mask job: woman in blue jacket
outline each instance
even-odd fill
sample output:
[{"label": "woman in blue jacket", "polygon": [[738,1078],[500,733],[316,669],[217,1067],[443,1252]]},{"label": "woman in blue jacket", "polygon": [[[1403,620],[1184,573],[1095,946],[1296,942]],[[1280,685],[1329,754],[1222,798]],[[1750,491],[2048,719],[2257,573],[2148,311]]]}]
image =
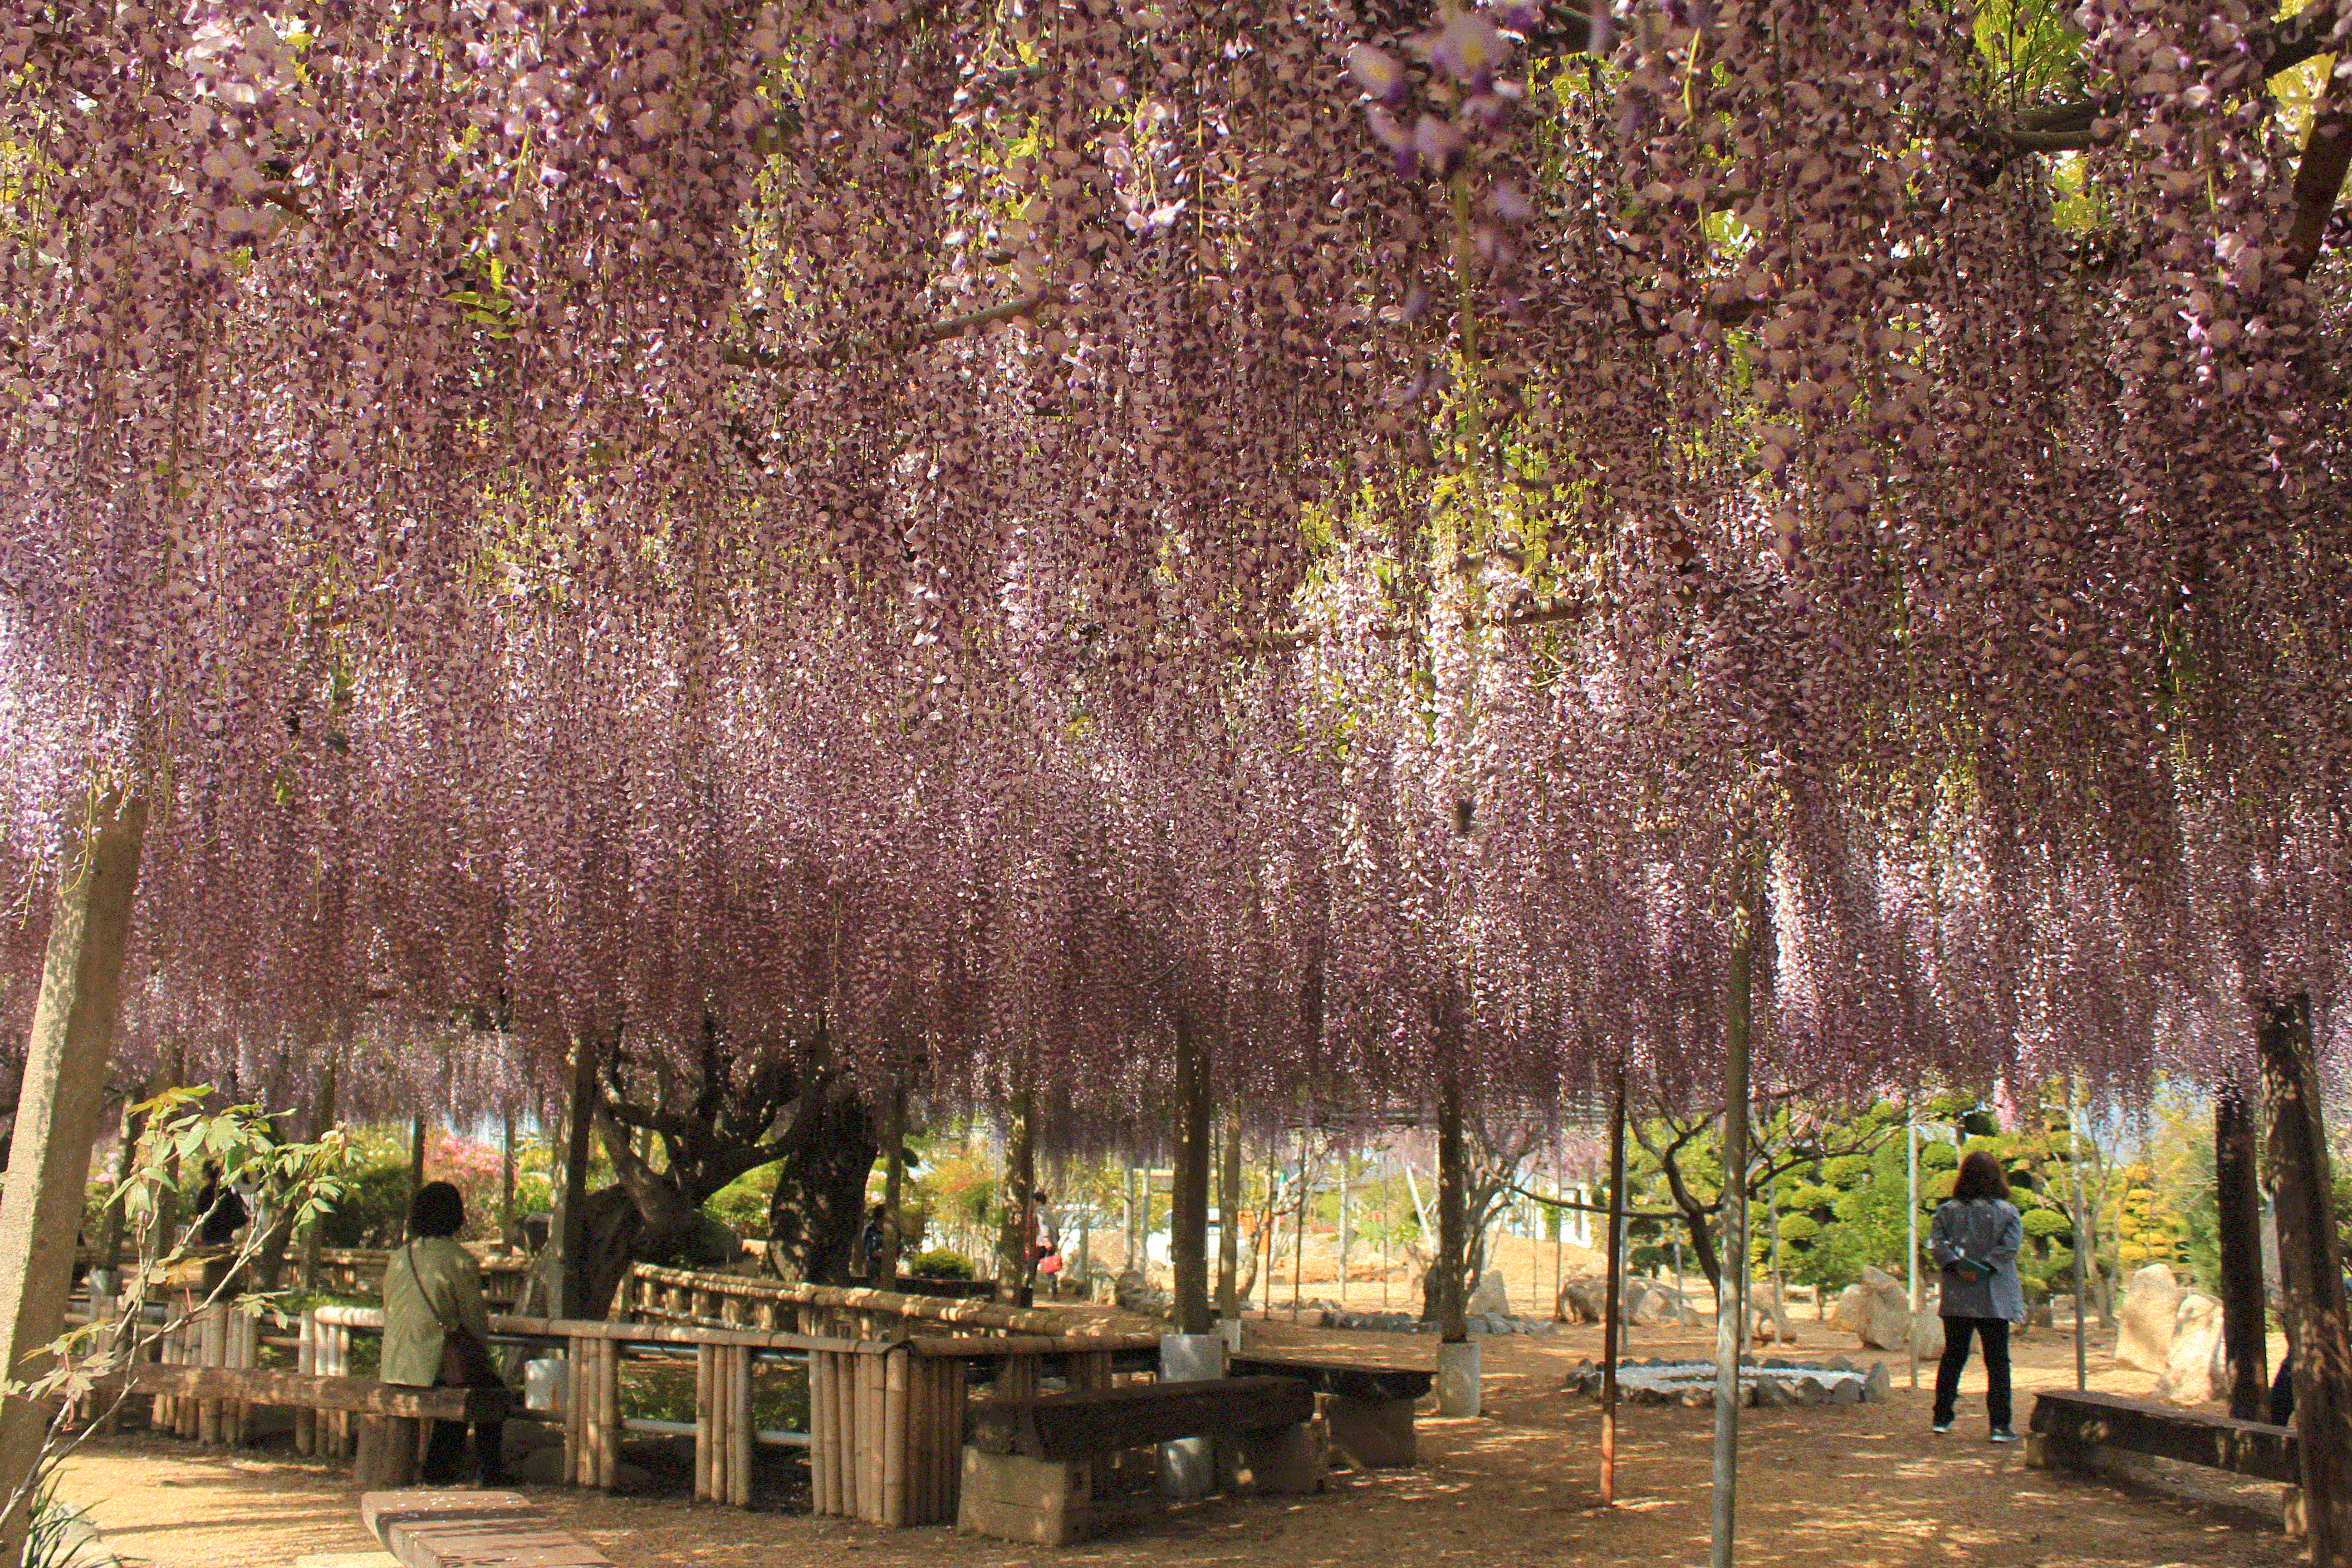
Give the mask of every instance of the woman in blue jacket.
[{"label": "woman in blue jacket", "polygon": [[1938,1310],[1946,1329],[1946,1344],[1937,1374],[1933,1430],[1948,1434],[1954,1422],[1958,1381],[1967,1363],[1971,1335],[1981,1344],[1988,1379],[1987,1406],[1993,1443],[2013,1443],[2009,1334],[2011,1325],[2025,1321],[2025,1305],[2015,1261],[2023,1241],[2022,1222],[1997,1159],[1979,1150],[1963,1158],[1951,1196],[1937,1208],[1931,1226],[1930,1250],[1942,1269]]}]

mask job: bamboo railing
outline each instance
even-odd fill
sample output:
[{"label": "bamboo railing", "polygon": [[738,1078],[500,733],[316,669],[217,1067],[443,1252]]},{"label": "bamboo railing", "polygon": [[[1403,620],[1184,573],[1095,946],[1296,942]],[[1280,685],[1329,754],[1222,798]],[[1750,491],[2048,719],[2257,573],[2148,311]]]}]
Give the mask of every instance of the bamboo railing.
[{"label": "bamboo railing", "polygon": [[[692,1436],[695,1496],[739,1507],[751,1503],[755,1451],[761,1446],[807,1448],[816,1512],[895,1526],[950,1522],[956,1517],[969,1388],[979,1383],[1002,1398],[1032,1396],[1055,1373],[1068,1389],[1110,1387],[1117,1358],[1157,1352],[1156,1333],[1064,1332],[1070,1316],[977,1302],[638,1268],[628,1279],[626,1299],[646,1321],[602,1321],[490,1314],[493,1341],[564,1363],[557,1410],[516,1415],[562,1425],[565,1481],[610,1488],[621,1479],[620,1446],[629,1433]],[[381,1308],[326,1306],[301,1312],[290,1339],[264,1333],[263,1319],[178,1300],[162,1303],[163,1327],[146,1353],[171,1364],[256,1367],[264,1343],[292,1351],[297,1372],[328,1376],[353,1376],[355,1341],[383,1333]],[[627,1417],[622,1408],[622,1365],[631,1358],[690,1367],[696,1383],[692,1423]],[[248,1441],[257,1429],[245,1403],[155,1395],[154,1428],[211,1444]],[[753,1381],[761,1366],[803,1366],[809,1378],[808,1431],[759,1430],[753,1418]],[[351,1411],[293,1408],[294,1446],[299,1454],[350,1457],[357,1450],[357,1419]],[[89,1305],[102,1321],[115,1304],[102,1297]]]}]

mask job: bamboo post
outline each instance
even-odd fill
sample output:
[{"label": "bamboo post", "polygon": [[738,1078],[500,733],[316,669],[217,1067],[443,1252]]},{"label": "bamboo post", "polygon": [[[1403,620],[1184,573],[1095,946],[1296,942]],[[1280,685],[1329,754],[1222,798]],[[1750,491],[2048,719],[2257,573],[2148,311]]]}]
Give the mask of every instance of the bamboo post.
[{"label": "bamboo post", "polygon": [[810,1365],[813,1456],[814,1460],[814,1491],[816,1513],[837,1516],[842,1510],[838,1439],[840,1421],[835,1381],[835,1356],[831,1352],[812,1352]]},{"label": "bamboo post", "polygon": [[698,1500],[715,1497],[714,1468],[717,1458],[715,1378],[715,1348],[705,1343],[696,1346],[696,1385],[694,1474],[693,1491]]},{"label": "bamboo post", "polygon": [[859,1405],[858,1435],[859,1519],[870,1522],[883,1522],[885,1429],[882,1356],[862,1351],[856,1356]]},{"label": "bamboo post", "polygon": [[[226,1326],[223,1310],[216,1303],[206,1307],[200,1317],[198,1364],[207,1367],[221,1367],[226,1364]],[[224,1441],[224,1400],[205,1399],[198,1402],[198,1441],[209,1447]]]},{"label": "bamboo post", "polygon": [[755,1364],[749,1346],[728,1346],[723,1354],[731,1363],[728,1383],[730,1394],[730,1421],[728,1433],[730,1501],[738,1508],[748,1508],[751,1500],[752,1464],[755,1453],[756,1426],[752,1411],[752,1376]]},{"label": "bamboo post", "polygon": [[[299,1316],[297,1332],[297,1371],[307,1375],[317,1373],[316,1322],[314,1310],[306,1310]],[[303,1405],[294,1411],[294,1447],[298,1455],[311,1456],[317,1448],[317,1410]]]},{"label": "bamboo post", "polygon": [[[1722,1224],[1726,1239],[1745,1247],[1751,1005],[1750,976],[1754,916],[1752,882],[1743,866],[1733,919],[1726,1000],[1723,1167],[1725,1173]],[[1710,1568],[1732,1568],[1735,1542],[1738,1425],[1742,1391],[1738,1381],[1741,1291],[1728,1279],[1718,1292],[1710,1552]]]},{"label": "bamboo post", "polygon": [[599,1342],[603,1352],[600,1363],[600,1415],[603,1422],[598,1436],[599,1486],[609,1489],[616,1483],[619,1471],[619,1447],[622,1436],[619,1373],[622,1360],[618,1343],[607,1340]]},{"label": "bamboo post", "polygon": [[588,1352],[588,1342],[575,1337],[566,1339],[567,1384],[563,1404],[565,1458],[562,1470],[567,1485],[584,1485],[589,1467],[586,1447],[587,1400],[591,1379],[584,1361]]},{"label": "bamboo post", "polygon": [[883,1387],[881,1507],[882,1522],[898,1528],[911,1523],[908,1503],[908,1469],[911,1352],[898,1347],[877,1358],[882,1363]]},{"label": "bamboo post", "polygon": [[1608,1225],[1607,1298],[1604,1309],[1600,1500],[1603,1508],[1613,1505],[1615,1488],[1617,1375],[1624,1290],[1625,1148],[1627,1101],[1624,1073],[1619,1069],[1612,1123],[1611,1178]]}]

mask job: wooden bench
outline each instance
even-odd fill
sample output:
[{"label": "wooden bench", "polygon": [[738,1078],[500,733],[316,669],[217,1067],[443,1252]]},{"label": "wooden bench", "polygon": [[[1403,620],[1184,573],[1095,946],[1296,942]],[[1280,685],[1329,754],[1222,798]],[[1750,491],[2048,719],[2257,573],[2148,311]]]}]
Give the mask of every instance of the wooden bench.
[{"label": "wooden bench", "polygon": [[1234,1376],[1279,1376],[1305,1380],[1318,1396],[1318,1411],[1326,1420],[1332,1468],[1411,1468],[1417,1463],[1415,1402],[1429,1393],[1435,1373],[1430,1371],[1257,1357],[1233,1357],[1228,1367]]},{"label": "wooden bench", "polygon": [[471,1423],[504,1421],[510,1415],[514,1398],[508,1388],[419,1388],[384,1384],[373,1379],[311,1374],[279,1370],[137,1363],[93,1380],[98,1388],[201,1399],[352,1412],[361,1416],[352,1478],[362,1485],[385,1487],[407,1486],[416,1479],[424,1421],[433,1419]]},{"label": "wooden bench", "polygon": [[2198,1413],[2102,1393],[2038,1392],[2026,1441],[2026,1463],[2036,1468],[2093,1469],[2141,1468],[2165,1458],[2285,1485],[2284,1521],[2289,1533],[2300,1535],[2302,1465],[2296,1429]]},{"label": "wooden bench", "polygon": [[611,1568],[611,1559],[561,1528],[550,1514],[512,1492],[412,1490],[369,1492],[362,1500],[362,1522],[402,1568]]},{"label": "wooden bench", "polygon": [[978,1411],[963,1455],[959,1531],[1045,1545],[1067,1544],[1087,1535],[1094,1496],[1095,1459],[1111,1453],[1197,1436],[1215,1439],[1219,1489],[1241,1493],[1318,1491],[1324,1487],[1328,1466],[1326,1430],[1315,1415],[1316,1392],[1303,1380],[1282,1375],[1134,1385],[997,1402]]}]

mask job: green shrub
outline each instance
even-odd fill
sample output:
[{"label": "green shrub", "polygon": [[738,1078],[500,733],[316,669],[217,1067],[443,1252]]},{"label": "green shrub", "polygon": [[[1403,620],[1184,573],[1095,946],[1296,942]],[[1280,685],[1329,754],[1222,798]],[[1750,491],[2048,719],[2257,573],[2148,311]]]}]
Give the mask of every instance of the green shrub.
[{"label": "green shrub", "polygon": [[345,1174],[332,1207],[322,1218],[321,1244],[335,1248],[385,1247],[396,1245],[404,1237],[410,1194],[410,1172],[406,1163],[390,1163],[371,1165]]},{"label": "green shrub", "polygon": [[1919,1162],[1923,1170],[1948,1171],[1957,1169],[1960,1155],[1951,1145],[1940,1142],[1923,1144],[1920,1150]]},{"label": "green shrub", "polygon": [[905,1271],[911,1276],[924,1279],[969,1280],[974,1278],[973,1265],[964,1255],[950,1249],[940,1248],[918,1254],[905,1260]]},{"label": "green shrub", "polygon": [[2070,1216],[2063,1210],[2043,1207],[2030,1207],[2023,1210],[2021,1218],[2026,1237],[2036,1238],[2070,1238],[2073,1227]]},{"label": "green shrub", "polygon": [[1846,1189],[1867,1178],[1872,1172],[1873,1161],[1869,1155],[1853,1154],[1836,1157],[1823,1163],[1822,1178],[1825,1185],[1839,1190]]},{"label": "green shrub", "polygon": [[1808,1214],[1783,1214],[1780,1222],[1780,1237],[1784,1246],[1807,1247],[1822,1235],[1823,1228],[1820,1222]]}]

